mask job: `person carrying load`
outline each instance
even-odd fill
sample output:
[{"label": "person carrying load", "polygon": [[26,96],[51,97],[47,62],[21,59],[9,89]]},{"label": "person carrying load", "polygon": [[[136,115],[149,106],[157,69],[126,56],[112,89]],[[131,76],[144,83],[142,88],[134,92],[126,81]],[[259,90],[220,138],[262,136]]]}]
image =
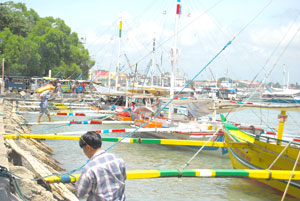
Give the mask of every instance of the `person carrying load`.
[{"label": "person carrying load", "polygon": [[55,88],[52,84],[51,82],[48,84],[43,86],[36,90],[37,93],[40,93],[40,97],[41,101],[40,106],[40,112],[38,117],[38,121],[36,122],[40,123],[40,120],[43,114],[47,115],[49,119],[49,122],[52,122],[49,110],[48,109],[48,101],[49,99],[53,94]]}]

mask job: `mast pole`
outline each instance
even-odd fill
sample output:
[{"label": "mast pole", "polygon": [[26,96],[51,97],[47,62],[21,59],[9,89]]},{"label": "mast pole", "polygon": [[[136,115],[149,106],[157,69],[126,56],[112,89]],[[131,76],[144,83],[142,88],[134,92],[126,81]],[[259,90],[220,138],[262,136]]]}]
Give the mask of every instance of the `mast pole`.
[{"label": "mast pole", "polygon": [[154,77],[153,79],[154,75],[154,71],[155,59],[155,36],[153,39],[153,45],[152,58],[151,73],[151,84],[153,87],[154,83]]},{"label": "mast pole", "polygon": [[282,88],[287,88],[285,86],[286,82],[285,78],[286,74],[285,64],[283,64],[283,84]]},{"label": "mast pole", "polygon": [[118,57],[116,71],[116,82],[115,86],[116,90],[117,90],[119,79],[120,63],[120,57],[121,43],[122,27],[122,18],[120,18],[119,34],[118,42],[119,46],[118,51]]},{"label": "mast pole", "polygon": [[[172,65],[171,78],[170,82],[171,80],[170,98],[173,99],[174,95],[174,90],[176,78],[175,77],[175,70],[177,62],[177,45],[178,31],[178,27],[179,19],[181,12],[181,0],[177,0],[176,12],[175,23],[175,31],[174,42],[174,46],[171,52],[171,63]],[[170,104],[169,109],[169,119],[171,119],[173,110],[173,106],[174,105]]]}]

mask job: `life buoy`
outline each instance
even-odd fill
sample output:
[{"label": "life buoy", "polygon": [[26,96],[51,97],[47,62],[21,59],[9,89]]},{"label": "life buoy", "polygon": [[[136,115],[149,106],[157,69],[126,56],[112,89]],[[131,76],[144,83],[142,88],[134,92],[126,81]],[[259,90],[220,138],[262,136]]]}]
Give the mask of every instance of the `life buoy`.
[{"label": "life buoy", "polygon": [[48,90],[53,90],[56,88],[54,86],[50,84],[47,84],[41,87],[36,90],[36,93],[41,93]]}]

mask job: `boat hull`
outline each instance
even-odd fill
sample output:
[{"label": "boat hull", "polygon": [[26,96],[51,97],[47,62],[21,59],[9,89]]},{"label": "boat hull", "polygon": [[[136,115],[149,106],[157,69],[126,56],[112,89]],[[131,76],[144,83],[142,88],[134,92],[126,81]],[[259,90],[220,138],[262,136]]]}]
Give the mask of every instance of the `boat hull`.
[{"label": "boat hull", "polygon": [[272,99],[262,99],[263,102],[280,103],[300,103],[300,99],[276,99],[270,98]]},{"label": "boat hull", "polygon": [[[160,139],[170,139],[187,140],[208,141],[211,137],[216,131],[201,131],[197,132],[187,132],[189,133],[181,132],[145,132],[143,133],[143,137],[157,138]],[[223,147],[222,148],[218,147],[204,147],[203,150],[204,152],[219,156],[222,156],[226,154],[227,158],[228,149]],[[211,141],[222,142],[224,141],[224,135],[222,131],[217,132]],[[196,146],[179,146],[192,150],[199,149],[202,147]]]},{"label": "boat hull", "polygon": [[[233,168],[238,169],[268,169],[269,167],[284,148],[284,146],[261,141],[255,140],[251,143],[249,143],[249,148],[229,148],[229,154],[230,158]],[[299,152],[299,149],[292,147],[288,147],[285,152],[274,164],[270,170],[292,170],[295,163],[295,160]],[[257,180],[273,188],[283,192],[285,190],[288,181],[284,180]],[[293,197],[300,198],[300,182],[292,180],[288,189],[287,193]],[[225,136],[226,142],[237,142],[241,141],[241,137],[244,133],[241,131],[237,131],[240,132],[238,137],[226,129],[225,132]],[[300,170],[299,162],[295,170]]]}]

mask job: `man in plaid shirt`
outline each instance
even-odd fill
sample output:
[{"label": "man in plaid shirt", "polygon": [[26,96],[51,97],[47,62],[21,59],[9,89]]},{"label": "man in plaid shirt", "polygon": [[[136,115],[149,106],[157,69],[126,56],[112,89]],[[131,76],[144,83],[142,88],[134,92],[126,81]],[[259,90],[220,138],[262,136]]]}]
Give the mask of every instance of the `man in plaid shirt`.
[{"label": "man in plaid shirt", "polygon": [[79,197],[83,197],[88,196],[88,201],[125,201],[125,187],[126,173],[125,162],[119,157],[113,154],[104,152],[105,151],[101,148],[102,144],[101,135],[93,131],[90,131],[85,134],[81,136],[79,143],[80,147],[82,148],[86,156],[91,160],[85,165],[79,178],[75,185],[77,193]]}]

